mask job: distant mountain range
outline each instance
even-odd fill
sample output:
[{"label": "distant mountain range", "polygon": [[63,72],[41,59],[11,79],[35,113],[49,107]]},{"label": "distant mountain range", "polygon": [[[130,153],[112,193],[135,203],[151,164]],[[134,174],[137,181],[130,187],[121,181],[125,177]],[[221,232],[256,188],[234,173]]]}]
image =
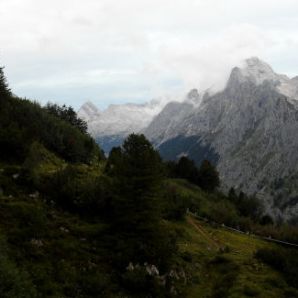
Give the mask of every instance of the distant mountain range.
[{"label": "distant mountain range", "polygon": [[200,93],[195,89],[191,90],[181,102],[160,100],[141,105],[131,104],[112,106],[100,113],[92,103],[85,103],[79,111],[79,116],[88,122],[90,132],[100,144],[104,150],[108,151],[113,145],[121,144],[122,140],[131,132],[142,132],[153,142],[165,159],[176,159],[183,155],[187,155],[199,164],[203,159],[208,159],[217,165],[225,190],[232,186],[249,194],[254,194],[264,201],[267,211],[276,218],[281,217],[294,221],[298,219],[298,77],[290,79],[286,76],[275,73],[269,65],[255,57],[245,60],[243,68],[236,67],[232,69],[230,76],[224,89],[214,94],[206,92]]},{"label": "distant mountain range", "polygon": [[88,128],[90,133],[101,146],[105,152],[109,152],[112,147],[120,145],[126,136],[133,132],[137,133],[147,127],[155,116],[160,112],[168,101],[166,98],[160,98],[144,104],[136,104],[130,103],[119,105],[111,105],[105,110],[101,112],[97,108],[92,102],[88,102],[83,105],[78,112],[79,117],[86,121],[88,124]]}]

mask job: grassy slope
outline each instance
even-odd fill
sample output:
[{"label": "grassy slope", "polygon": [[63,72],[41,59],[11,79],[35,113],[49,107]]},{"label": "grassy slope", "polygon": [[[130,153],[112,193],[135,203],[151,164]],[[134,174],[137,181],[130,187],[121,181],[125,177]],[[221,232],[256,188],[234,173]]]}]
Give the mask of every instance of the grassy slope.
[{"label": "grassy slope", "polygon": [[[33,192],[28,190],[18,183],[18,178],[14,178],[13,174],[19,174],[21,170],[21,165],[12,165],[1,162],[0,167],[0,181],[4,191],[0,196],[0,240],[0,257],[2,257],[1,251],[4,251],[11,263],[18,267],[19,272],[25,272],[37,287],[38,297],[86,297],[81,295],[82,291],[92,296],[98,296],[100,292],[105,294],[101,297],[112,297],[105,290],[110,288],[107,273],[110,269],[104,268],[106,263],[102,256],[98,242],[104,226],[100,221],[89,221],[64,211],[54,205],[47,204],[42,197]],[[66,166],[65,162],[43,148],[42,160],[32,170],[40,176],[44,175],[45,179],[49,175]],[[77,169],[84,176],[100,176],[102,165],[90,166],[83,164],[76,164]]]},{"label": "grassy slope", "polygon": [[[193,286],[189,289],[188,298],[201,297],[298,297],[298,293],[293,289],[289,288],[280,273],[275,271],[253,257],[257,249],[265,247],[273,247],[276,245],[255,238],[251,236],[229,231],[217,226],[216,227],[188,216],[186,222],[174,223],[175,228],[183,231],[180,238],[179,245],[179,249],[183,254],[192,255],[192,259],[187,268],[193,273]],[[195,196],[204,201],[204,193],[183,181],[171,181],[182,193]]]},{"label": "grassy slope", "polygon": [[[211,238],[216,240],[216,242],[223,246],[228,246],[227,252],[221,253],[191,225],[188,223],[177,224],[186,232],[184,239],[181,239],[179,246],[181,251],[190,253],[194,256],[192,262],[193,266],[192,271],[195,272],[195,278],[196,284],[191,289],[188,297],[207,297],[214,296],[216,291],[223,286],[223,292],[229,297],[255,296],[262,297],[283,297],[287,286],[280,275],[254,258],[254,252],[259,248],[270,245],[260,240],[244,235],[238,234],[218,228],[213,228],[202,222],[199,223]],[[227,275],[228,282],[222,275]],[[219,293],[217,297],[223,297]]]},{"label": "grassy slope", "polygon": [[[100,250],[100,235],[104,227],[100,222],[88,222],[76,216],[47,205],[41,198],[33,198],[20,190],[14,189],[14,179],[11,175],[18,171],[18,166],[12,168],[9,174],[4,174],[12,166],[3,164],[0,168],[4,171],[3,177],[10,180],[6,182],[12,187],[12,195],[0,196],[0,232],[9,246],[8,257],[31,276],[34,283],[38,285],[38,293],[45,297],[78,297],[83,289],[91,295],[98,295],[98,293],[106,293],[101,297],[112,297],[106,290],[112,287],[105,273],[110,269],[106,267],[104,256]],[[281,275],[253,257],[257,249],[263,247],[272,247],[272,244],[244,235],[228,231],[188,217],[185,222],[168,222],[169,226],[179,231],[179,252],[188,258],[177,258],[177,263],[183,264],[191,274],[192,283],[189,287],[188,297],[290,297],[298,297],[294,290],[289,288]],[[182,194],[203,202],[208,200],[208,196],[198,188],[182,180],[169,180],[168,183]],[[57,169],[65,166],[63,162],[56,159],[49,155],[37,170],[46,173],[51,173]],[[88,175],[100,175],[99,167],[90,167],[80,164],[79,168]],[[223,252],[219,252],[218,248],[222,248]],[[79,288],[73,288],[76,283]]]}]

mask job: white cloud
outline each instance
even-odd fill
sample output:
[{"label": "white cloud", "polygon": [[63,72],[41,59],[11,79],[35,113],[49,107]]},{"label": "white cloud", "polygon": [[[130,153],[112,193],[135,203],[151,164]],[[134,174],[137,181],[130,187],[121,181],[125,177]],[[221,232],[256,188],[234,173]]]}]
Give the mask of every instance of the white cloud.
[{"label": "white cloud", "polygon": [[101,106],[125,100],[143,101],[164,93],[180,92],[192,87],[207,88],[211,86],[218,88],[222,87],[232,66],[240,63],[241,59],[256,55],[272,64],[277,71],[293,74],[298,73],[298,63],[297,59],[298,41],[296,30],[298,23],[298,2],[294,0],[229,0],[225,1],[219,0],[117,0],[54,0],[50,1],[28,0],[0,0],[0,25],[2,29],[0,37],[0,63],[6,65],[6,71],[13,90],[19,95],[38,98],[43,102],[53,97],[58,101],[79,106],[87,97]]}]

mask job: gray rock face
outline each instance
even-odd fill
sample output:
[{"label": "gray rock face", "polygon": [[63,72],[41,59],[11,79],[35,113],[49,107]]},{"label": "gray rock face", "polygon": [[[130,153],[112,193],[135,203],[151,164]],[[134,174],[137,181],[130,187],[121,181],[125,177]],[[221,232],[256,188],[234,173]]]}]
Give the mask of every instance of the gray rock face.
[{"label": "gray rock face", "polygon": [[80,118],[86,121],[91,121],[96,118],[100,116],[100,112],[97,108],[93,103],[88,101],[79,109],[78,114]]},{"label": "gray rock face", "polygon": [[[298,83],[297,77],[291,80],[285,76],[275,74],[269,65],[255,58],[247,59],[245,68],[233,68],[225,90],[212,96],[204,96],[199,106],[190,105],[186,101],[182,103],[170,103],[164,109],[152,122],[144,132],[157,147],[167,151],[175,152],[177,157],[182,153],[187,154],[195,160],[199,160],[197,154],[201,154],[200,148],[204,146],[212,149],[213,153],[220,157],[215,160],[222,179],[227,188],[233,186],[244,191],[249,194],[256,194],[264,201],[268,212],[276,217],[281,216],[286,219],[292,219],[298,216],[298,105],[296,99]],[[179,148],[172,148],[178,144],[172,141],[182,137],[193,140],[179,152]]]},{"label": "gray rock face", "polygon": [[89,132],[96,140],[105,152],[109,152],[112,147],[120,145],[127,135],[131,133],[138,133],[150,123],[154,116],[158,114],[166,104],[166,99],[152,100],[153,101],[143,104],[133,104],[131,103],[115,105],[111,105],[105,110],[100,112],[92,103],[88,102],[83,105],[78,112],[78,116],[87,122]]},{"label": "gray rock face", "polygon": [[169,139],[169,135],[171,136],[173,135],[172,131],[176,126],[179,123],[184,120],[187,116],[191,114],[193,110],[193,105],[189,103],[185,102],[181,103],[177,102],[169,102],[165,107],[153,120],[145,130],[144,128],[144,132],[148,138],[157,142],[161,142],[165,139]]}]

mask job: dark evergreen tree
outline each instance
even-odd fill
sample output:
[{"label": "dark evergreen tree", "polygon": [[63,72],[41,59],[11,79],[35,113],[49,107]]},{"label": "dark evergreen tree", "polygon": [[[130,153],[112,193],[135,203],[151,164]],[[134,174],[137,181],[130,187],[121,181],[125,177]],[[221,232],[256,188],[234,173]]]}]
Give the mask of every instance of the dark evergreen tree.
[{"label": "dark evergreen tree", "polygon": [[241,191],[239,194],[238,199],[236,203],[236,206],[239,212],[242,216],[250,217],[256,220],[260,219],[261,216],[264,211],[264,208],[260,200],[258,199],[254,196],[248,196],[244,193]]},{"label": "dark evergreen tree", "polygon": [[191,160],[185,156],[184,156],[180,158],[176,166],[176,175],[177,177],[186,179],[189,181],[193,183],[197,183],[198,179],[198,170],[193,160]]},{"label": "dark evergreen tree", "polygon": [[77,114],[73,109],[71,106],[67,107],[66,105],[60,106],[56,104],[54,104],[48,103],[45,108],[49,113],[54,115],[69,123],[77,128],[83,133],[87,133],[87,123],[83,120],[79,118]]},{"label": "dark evergreen tree", "polygon": [[160,156],[147,139],[142,135],[131,134],[125,141],[120,152],[119,148],[113,150],[110,159],[113,159],[113,168],[114,188],[116,195],[112,203],[114,217],[112,225],[112,232],[115,237],[116,243],[114,249],[116,250],[117,262],[123,266],[127,266],[128,262],[138,262],[142,263],[147,262],[158,265],[164,266],[169,259],[173,246],[168,236],[169,233],[163,229],[161,222],[161,204],[159,194],[161,189],[163,178],[163,168]]},{"label": "dark evergreen tree", "polygon": [[3,69],[5,68],[1,67],[0,68],[0,100],[2,100],[4,98],[10,97],[11,95],[11,90],[9,88],[6,77],[5,77]]},{"label": "dark evergreen tree", "polygon": [[205,160],[204,160],[201,165],[199,169],[199,172],[198,183],[201,188],[207,191],[214,191],[220,185],[219,174],[216,169],[209,161]]},{"label": "dark evergreen tree", "polygon": [[236,193],[234,187],[231,187],[228,194],[228,198],[231,202],[236,203],[237,203],[238,198]]},{"label": "dark evergreen tree", "polygon": [[260,222],[261,225],[273,225],[274,223],[274,222],[271,216],[267,214],[265,214],[265,215],[261,217]]},{"label": "dark evergreen tree", "polygon": [[111,151],[110,152],[105,169],[105,171],[107,174],[114,175],[116,170],[120,168],[120,165],[122,161],[122,152],[121,147],[113,147]]},{"label": "dark evergreen tree", "polygon": [[166,173],[166,176],[169,178],[176,178],[177,176],[176,171],[177,163],[174,161],[164,161],[164,165]]}]

